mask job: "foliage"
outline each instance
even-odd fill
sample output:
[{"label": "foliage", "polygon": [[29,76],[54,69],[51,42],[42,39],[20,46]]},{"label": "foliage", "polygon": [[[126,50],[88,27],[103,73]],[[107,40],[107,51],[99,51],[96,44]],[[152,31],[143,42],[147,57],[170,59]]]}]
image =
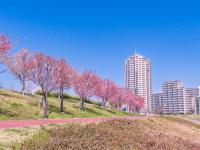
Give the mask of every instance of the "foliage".
[{"label": "foliage", "polygon": [[0,59],[1,63],[3,61],[5,61],[6,56],[8,52],[11,48],[10,40],[3,34],[1,35],[0,36]]},{"label": "foliage", "polygon": [[95,89],[96,91],[95,87],[97,84],[97,78],[95,74],[93,72],[89,71],[86,71],[81,74],[77,74],[73,82],[73,86],[76,93],[80,98],[81,100],[80,106],[80,110],[85,110],[84,104],[86,99],[87,99],[95,95]]},{"label": "foliage", "polygon": [[[105,107],[106,103],[117,95],[118,93],[117,89],[119,88],[117,86],[113,81],[109,80],[105,80],[99,79],[101,80],[97,80],[99,81],[96,89],[96,95],[101,98],[103,102],[103,106]],[[115,99],[118,100],[120,99]]]},{"label": "foliage", "polygon": [[34,83],[40,87],[43,94],[42,102],[41,106],[43,107],[44,113],[44,117],[47,118],[48,118],[49,112],[48,97],[48,93],[56,89],[56,84],[57,86],[58,81],[56,77],[57,67],[57,60],[49,56],[47,56],[41,53],[35,53],[29,62],[30,66],[28,70],[28,78]]},{"label": "foliage", "polygon": [[28,79],[28,73],[31,63],[30,65],[31,53],[26,49],[22,49],[15,55],[7,58],[9,59],[6,62],[6,64],[9,69],[15,77],[19,80],[22,86],[22,90],[21,90],[23,94],[25,94],[26,86],[26,82]]}]

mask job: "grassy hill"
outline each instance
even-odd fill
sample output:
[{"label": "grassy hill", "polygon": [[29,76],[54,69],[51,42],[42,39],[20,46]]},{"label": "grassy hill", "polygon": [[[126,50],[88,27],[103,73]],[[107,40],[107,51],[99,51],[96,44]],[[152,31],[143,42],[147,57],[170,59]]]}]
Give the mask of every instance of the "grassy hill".
[{"label": "grassy hill", "polygon": [[[40,103],[40,96],[23,96],[22,94],[15,92],[1,89],[0,92],[0,120],[13,119],[38,119],[43,117],[43,112],[39,105]],[[58,98],[54,96],[50,96],[49,99],[49,109],[50,113],[49,118],[74,118],[81,117],[79,118],[86,117],[97,117],[102,116],[106,117],[115,116],[123,116],[128,114],[111,109],[102,109],[101,107],[94,103],[86,103],[86,112],[81,112],[79,109],[79,102],[80,102],[78,98],[69,96],[66,96],[64,103],[65,112],[64,113],[60,113],[60,109],[59,108],[60,102]]]},{"label": "grassy hill", "polygon": [[[189,116],[179,116],[155,116],[138,120],[131,121],[125,120],[117,120],[99,123],[85,124],[50,125],[46,126],[27,127],[12,129],[0,129],[0,149],[43,149],[47,150],[54,149],[83,149],[88,150],[97,149],[95,150],[109,149],[122,150],[120,149],[133,150],[140,150],[144,149],[153,150],[160,150],[158,149],[167,150],[177,150],[200,149],[200,123],[193,120],[193,115],[190,121]],[[5,90],[0,90],[0,119],[35,119],[42,118],[42,111],[39,106],[40,96],[23,96],[19,93]],[[65,107],[65,111],[62,115],[59,111],[59,100],[54,96],[49,97],[50,113],[50,118],[85,117],[112,116],[123,116],[128,114],[109,109],[104,110],[96,104],[86,103],[87,111],[82,113],[79,109],[79,100],[75,97],[66,96],[64,105]]]},{"label": "grassy hill", "polygon": [[60,126],[56,126],[50,129],[41,129],[40,132],[34,135],[29,139],[22,142],[22,145],[17,145],[22,149],[39,149],[43,150],[60,149],[81,149],[90,150],[97,149],[95,150],[109,149],[120,150],[124,149],[129,150],[189,150],[195,150],[200,149],[200,124],[197,124],[179,117],[175,117],[169,116],[161,117],[157,117],[145,118],[141,120],[130,121],[126,120],[117,120],[95,124],[76,124]]}]

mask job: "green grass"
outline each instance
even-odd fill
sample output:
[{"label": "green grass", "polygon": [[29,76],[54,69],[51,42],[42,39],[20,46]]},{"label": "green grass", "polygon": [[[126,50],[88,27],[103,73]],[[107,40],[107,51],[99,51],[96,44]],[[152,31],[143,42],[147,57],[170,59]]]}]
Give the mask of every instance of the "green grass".
[{"label": "green grass", "polygon": [[[0,90],[0,120],[15,119],[38,119],[43,117],[43,110],[39,107],[41,96],[24,96],[20,93],[6,90]],[[48,99],[49,101],[49,118],[73,118],[94,117],[105,117],[118,116],[122,116],[129,115],[126,113],[117,111],[109,108],[105,109],[103,109],[96,103],[89,101],[85,104],[86,106],[86,111],[84,112],[80,111],[79,108],[79,104],[80,102],[78,97],[68,96],[70,95],[65,95],[64,105],[64,109],[65,109],[64,113],[60,113],[60,102],[58,98],[57,98],[55,94],[51,94]]]}]

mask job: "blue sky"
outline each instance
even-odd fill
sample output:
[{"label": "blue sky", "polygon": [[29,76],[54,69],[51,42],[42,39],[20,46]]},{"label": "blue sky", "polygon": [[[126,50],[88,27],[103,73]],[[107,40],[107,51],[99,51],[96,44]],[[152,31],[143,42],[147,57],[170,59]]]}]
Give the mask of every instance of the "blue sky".
[{"label": "blue sky", "polygon": [[[182,0],[150,0],[84,0],[64,0],[42,0],[0,0],[0,33],[5,33],[18,43],[14,46],[14,51],[24,47],[31,49],[33,51],[40,51],[58,58],[66,58],[71,64],[77,68],[85,69],[83,68],[91,69],[104,78],[112,79],[120,85],[124,86],[124,60],[133,53],[135,49],[139,52],[152,60],[153,91],[159,91],[162,83],[167,80],[174,80],[178,79],[183,81],[185,86],[190,87],[195,87],[200,85],[200,72],[199,68],[200,60],[200,2],[191,0],[190,1]],[[0,82],[4,87],[11,88],[18,88],[18,82],[8,73],[0,75]]]}]

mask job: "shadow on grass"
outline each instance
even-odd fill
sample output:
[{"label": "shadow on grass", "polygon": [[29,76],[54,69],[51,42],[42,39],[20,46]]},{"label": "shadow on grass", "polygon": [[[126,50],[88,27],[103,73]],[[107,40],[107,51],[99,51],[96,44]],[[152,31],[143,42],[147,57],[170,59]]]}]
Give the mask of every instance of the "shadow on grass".
[{"label": "shadow on grass", "polygon": [[103,110],[102,106],[95,105],[92,107],[94,107],[100,110]]},{"label": "shadow on grass", "polygon": [[80,110],[80,107],[78,106],[73,105],[73,108]]},{"label": "shadow on grass", "polygon": [[37,107],[40,105],[41,99],[40,101],[38,100],[34,101],[29,101],[27,102],[30,106]]},{"label": "shadow on grass", "polygon": [[71,102],[76,103],[81,100],[70,98],[64,98],[65,103],[66,102]]},{"label": "shadow on grass", "polygon": [[62,113],[60,111],[60,107],[57,107],[53,105],[49,105],[49,112],[52,113],[57,113],[61,114],[70,115],[74,115],[74,114],[70,112],[65,109],[64,108],[64,112]]},{"label": "shadow on grass", "polygon": [[0,116],[5,116],[3,117],[11,118],[18,117],[18,114],[15,112],[10,111],[6,110],[4,110],[0,108]]},{"label": "shadow on grass", "polygon": [[52,112],[59,113],[60,112],[60,108],[54,105],[50,104],[49,107],[49,111]]},{"label": "shadow on grass", "polygon": [[116,112],[112,110],[108,109],[106,109],[104,110],[112,114],[116,114]]},{"label": "shadow on grass", "polygon": [[91,113],[97,115],[101,115],[103,114],[99,113],[92,109],[88,108],[86,108],[86,112],[89,113]]},{"label": "shadow on grass", "polygon": [[24,106],[22,104],[14,102],[10,103],[10,106],[14,109],[22,108]]},{"label": "shadow on grass", "polygon": [[0,93],[0,96],[9,97],[16,97],[5,93]]}]

